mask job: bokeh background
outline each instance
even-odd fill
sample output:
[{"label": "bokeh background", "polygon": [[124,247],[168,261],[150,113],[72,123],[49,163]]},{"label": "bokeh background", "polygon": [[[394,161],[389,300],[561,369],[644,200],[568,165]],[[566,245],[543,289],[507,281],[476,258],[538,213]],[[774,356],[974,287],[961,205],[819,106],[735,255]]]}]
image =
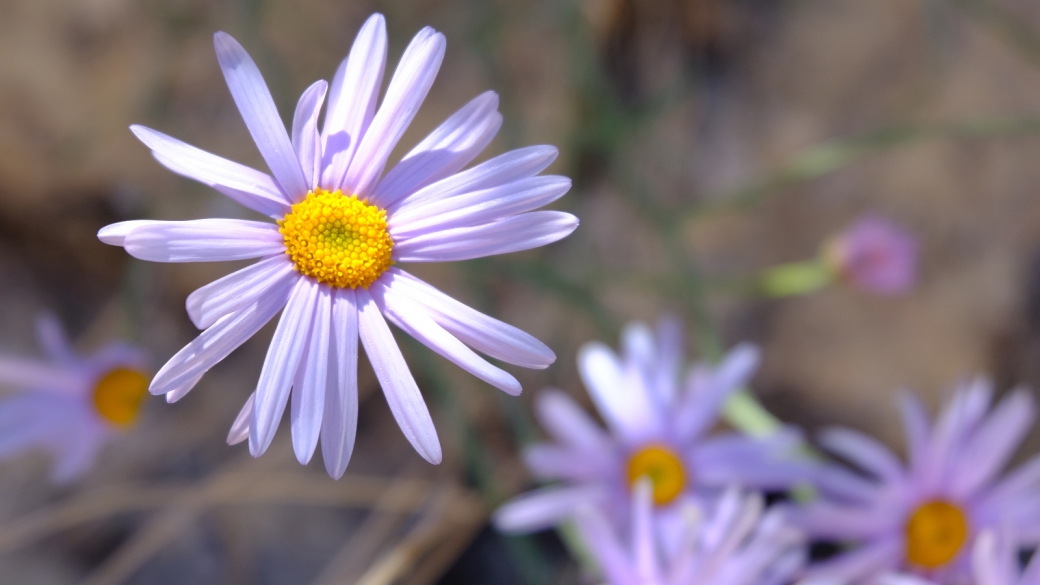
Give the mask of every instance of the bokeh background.
[{"label": "bokeh background", "polygon": [[[119,336],[148,348],[156,368],[196,334],[182,307],[190,291],[234,269],[228,265],[153,265],[97,242],[95,232],[108,222],[136,218],[248,217],[223,196],[162,169],[126,128],[143,123],[231,159],[264,168],[224,84],[211,47],[214,30],[232,33],[257,60],[287,120],[300,92],[315,79],[329,79],[365,17],[378,10],[388,17],[391,67],[412,35],[425,24],[445,32],[449,47],[437,82],[398,151],[398,157],[454,110],[487,88],[501,94],[504,128],[482,159],[522,145],[550,143],[562,151],[550,171],[574,178],[574,190],[557,204],[583,221],[574,236],[544,249],[487,260],[414,267],[416,273],[465,302],[536,334],[559,354],[548,371],[512,370],[526,387],[524,397],[512,399],[468,376],[411,340],[398,336],[433,412],[447,456],[437,468],[420,460],[397,430],[366,361],[361,360],[361,418],[357,449],[345,479],[330,481],[319,460],[301,468],[291,454],[285,424],[273,449],[259,461],[224,443],[226,431],[257,380],[271,326],[213,370],[187,398],[173,405],[151,397],[137,427],[106,450],[94,470],[72,486],[50,486],[42,453],[0,463],[0,583],[181,584],[583,583],[583,576],[554,534],[505,539],[487,527],[487,513],[509,496],[534,485],[517,460],[518,447],[540,435],[530,416],[531,396],[547,384],[561,387],[587,403],[573,363],[578,346],[595,338],[614,344],[623,322],[674,313],[686,322],[692,357],[710,357],[742,339],[763,345],[765,362],[752,387],[771,411],[811,431],[829,423],[853,425],[900,445],[893,398],[899,389],[914,388],[935,408],[951,383],[976,372],[989,372],[1003,389],[1040,379],[1040,3],[1024,0],[0,0],[0,352],[36,356],[31,326],[38,313],[55,311],[85,351]],[[921,279],[911,295],[880,299],[841,285],[795,299],[758,299],[738,283],[772,265],[814,257],[822,241],[867,210],[886,214],[919,236],[922,248]]]}]

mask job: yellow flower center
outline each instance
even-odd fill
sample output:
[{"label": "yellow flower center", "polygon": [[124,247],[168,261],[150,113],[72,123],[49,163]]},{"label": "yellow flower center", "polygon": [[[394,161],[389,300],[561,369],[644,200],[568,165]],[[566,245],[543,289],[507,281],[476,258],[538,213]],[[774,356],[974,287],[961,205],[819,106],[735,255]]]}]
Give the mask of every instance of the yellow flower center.
[{"label": "yellow flower center", "polygon": [[135,420],[142,402],[147,393],[148,379],[142,372],[128,368],[116,368],[103,375],[96,384],[93,395],[94,404],[99,414],[114,425],[126,427],[132,424]]},{"label": "yellow flower center", "polygon": [[906,556],[910,563],[928,569],[935,569],[951,561],[961,549],[968,536],[968,523],[964,513],[957,505],[941,500],[933,500],[920,505],[909,518],[906,527]]},{"label": "yellow flower center", "polygon": [[334,192],[317,189],[308,193],[303,201],[292,205],[291,211],[278,222],[286,249],[298,272],[337,288],[366,288],[392,265],[391,254],[393,242],[388,233],[385,211],[352,195],[347,197],[338,190]]},{"label": "yellow flower center", "polygon": [[686,473],[680,458],[670,448],[660,445],[650,445],[634,453],[628,461],[627,475],[630,486],[634,485],[639,479],[645,476],[650,478],[653,486],[653,498],[656,505],[665,505],[671,502],[682,493],[686,485]]}]

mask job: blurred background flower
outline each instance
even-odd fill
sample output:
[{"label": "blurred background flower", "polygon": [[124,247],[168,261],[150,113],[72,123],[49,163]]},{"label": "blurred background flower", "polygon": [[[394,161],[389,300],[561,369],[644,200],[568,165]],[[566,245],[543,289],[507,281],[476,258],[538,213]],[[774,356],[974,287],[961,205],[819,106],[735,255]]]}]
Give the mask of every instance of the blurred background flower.
[{"label": "blurred background flower", "polygon": [[[921,400],[937,408],[940,390],[967,372],[992,372],[998,388],[1040,381],[1040,205],[1036,205],[1040,150],[1040,6],[1026,0],[912,0],[901,2],[753,0],[443,0],[421,3],[401,1],[6,0],[0,10],[0,353],[36,356],[32,320],[50,306],[84,349],[125,338],[165,361],[198,334],[183,310],[189,293],[240,265],[149,265],[95,240],[97,229],[112,222],[141,218],[253,217],[204,186],[174,176],[156,164],[127,128],[133,123],[177,130],[179,138],[256,168],[264,166],[212,59],[212,34],[223,29],[250,48],[287,123],[300,89],[334,71],[369,13],[387,15],[389,62],[396,62],[412,35],[429,24],[448,38],[443,69],[392,162],[473,96],[489,88],[499,93],[503,127],[480,160],[528,144],[557,144],[562,154],[546,172],[574,178],[574,189],[552,207],[579,216],[583,229],[550,248],[417,270],[416,275],[477,310],[521,327],[552,347],[559,359],[549,370],[514,372],[524,388],[561,387],[589,411],[576,366],[577,348],[591,340],[615,340],[624,322],[676,312],[691,340],[690,354],[715,362],[726,348],[746,339],[762,348],[763,362],[751,385],[775,416],[811,430],[824,423],[856,426],[890,445],[902,444],[890,399],[901,386],[932,389]],[[498,395],[401,334],[399,341],[441,433],[444,463],[429,467],[399,435],[370,368],[359,367],[359,446],[343,479],[332,482],[317,461],[299,467],[288,442],[276,440],[260,461],[224,443],[228,427],[254,387],[273,328],[268,327],[209,373],[187,398],[147,416],[127,440],[111,442],[74,487],[50,486],[48,457],[27,455],[3,463],[0,475],[0,582],[69,583],[579,583],[583,574],[553,533],[505,538],[487,528],[489,509],[536,485],[519,460],[522,446],[539,438],[529,391],[519,401]],[[861,294],[849,286],[828,286],[811,295],[764,299],[732,279],[815,257],[824,241],[868,211],[887,217],[917,238],[920,267],[913,291],[893,298]],[[1030,435],[1022,452],[1036,451],[1038,437]]]}]

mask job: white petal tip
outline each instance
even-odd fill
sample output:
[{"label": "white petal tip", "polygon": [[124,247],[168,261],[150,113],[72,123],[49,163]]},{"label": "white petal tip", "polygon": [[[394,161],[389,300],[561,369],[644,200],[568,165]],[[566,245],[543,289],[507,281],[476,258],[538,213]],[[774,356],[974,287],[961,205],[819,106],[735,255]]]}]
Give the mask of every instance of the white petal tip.
[{"label": "white petal tip", "polygon": [[123,246],[127,235],[135,227],[134,223],[128,222],[120,222],[103,227],[98,231],[97,236],[100,241],[106,244],[116,246]]}]

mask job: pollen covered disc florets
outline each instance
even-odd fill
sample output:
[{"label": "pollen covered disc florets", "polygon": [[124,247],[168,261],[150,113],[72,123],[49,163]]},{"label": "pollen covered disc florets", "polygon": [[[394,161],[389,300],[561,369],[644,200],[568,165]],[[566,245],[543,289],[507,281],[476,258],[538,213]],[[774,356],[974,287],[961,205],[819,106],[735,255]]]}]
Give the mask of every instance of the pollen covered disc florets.
[{"label": "pollen covered disc florets", "polygon": [[337,288],[366,288],[393,264],[391,257],[393,243],[388,231],[385,211],[352,195],[347,196],[338,191],[331,192],[321,189],[316,189],[307,194],[304,200],[293,205],[291,211],[278,222],[287,253],[294,263],[296,270],[321,282]]},{"label": "pollen covered disc florets", "polygon": [[650,478],[653,490],[653,499],[656,505],[667,505],[676,499],[686,487],[687,483],[686,472],[679,455],[667,446],[659,444],[652,444],[637,451],[630,456],[627,467],[627,478],[630,486],[634,485],[639,479],[645,476]]}]

